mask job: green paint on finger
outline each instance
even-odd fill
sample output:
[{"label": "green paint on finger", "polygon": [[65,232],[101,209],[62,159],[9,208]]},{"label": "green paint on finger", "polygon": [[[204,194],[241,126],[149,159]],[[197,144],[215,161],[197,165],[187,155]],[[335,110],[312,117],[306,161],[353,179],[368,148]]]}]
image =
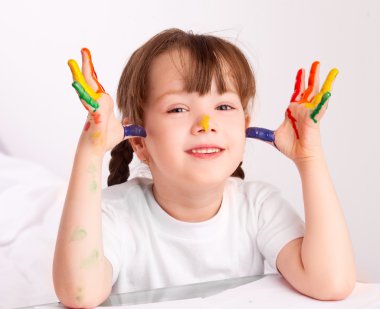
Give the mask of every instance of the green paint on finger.
[{"label": "green paint on finger", "polygon": [[92,107],[94,108],[94,113],[99,107],[99,103],[97,102],[93,99],[91,97],[85,90],[79,82],[75,81],[72,84],[73,88],[74,87],[78,94],[80,98],[81,99],[83,100]]},{"label": "green paint on finger", "polygon": [[323,96],[320,103],[317,106],[312,112],[310,115],[310,117],[316,124],[317,122],[316,118],[315,120],[316,115],[318,115],[323,106],[327,101],[330,98],[331,94],[330,92],[326,92]]}]

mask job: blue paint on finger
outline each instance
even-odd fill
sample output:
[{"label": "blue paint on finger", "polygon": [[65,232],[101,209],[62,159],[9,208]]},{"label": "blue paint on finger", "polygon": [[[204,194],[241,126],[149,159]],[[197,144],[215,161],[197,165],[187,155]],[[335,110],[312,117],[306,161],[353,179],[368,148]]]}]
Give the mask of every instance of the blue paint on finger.
[{"label": "blue paint on finger", "polygon": [[124,138],[126,137],[137,136],[142,137],[146,137],[147,135],[145,130],[143,127],[136,125],[126,125],[128,126],[123,126],[124,128]]},{"label": "blue paint on finger", "polygon": [[246,137],[258,139],[267,142],[274,142],[275,140],[275,136],[274,131],[268,129],[256,127],[250,127],[246,129]]}]

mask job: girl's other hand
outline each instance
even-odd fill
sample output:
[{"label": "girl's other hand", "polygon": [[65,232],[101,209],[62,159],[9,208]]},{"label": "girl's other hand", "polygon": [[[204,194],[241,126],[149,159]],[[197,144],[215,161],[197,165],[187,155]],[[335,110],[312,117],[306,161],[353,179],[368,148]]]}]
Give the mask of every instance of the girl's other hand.
[{"label": "girl's other hand", "polygon": [[332,69],[320,91],[319,88],[319,62],[314,62],[310,71],[307,90],[305,87],[305,73],[304,69],[300,69],[297,74],[294,92],[289,105],[286,111],[284,121],[275,132],[275,146],[285,155],[296,163],[322,156],[322,149],[320,135],[320,128],[319,124],[327,108],[327,104],[333,81],[338,73],[337,69]]},{"label": "girl's other hand", "polygon": [[117,144],[123,140],[124,134],[124,130],[120,121],[115,117],[114,110],[114,103],[111,97],[106,93],[104,89],[98,81],[96,73],[94,69],[90,51],[86,48],[81,49],[82,57],[82,72],[74,59],[68,61],[74,79],[73,86],[77,92],[83,105],[89,113],[81,136],[80,142],[93,146],[93,152],[98,155],[103,156],[105,152],[111,149]]}]

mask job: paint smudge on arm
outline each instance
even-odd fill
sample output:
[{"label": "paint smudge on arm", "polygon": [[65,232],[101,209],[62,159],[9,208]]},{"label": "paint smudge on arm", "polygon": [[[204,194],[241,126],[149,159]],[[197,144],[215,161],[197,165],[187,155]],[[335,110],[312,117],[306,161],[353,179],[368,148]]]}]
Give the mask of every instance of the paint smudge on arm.
[{"label": "paint smudge on arm", "polygon": [[77,227],[74,231],[72,235],[70,240],[73,241],[78,241],[82,240],[87,236],[87,232],[84,229]]},{"label": "paint smudge on arm", "polygon": [[97,167],[92,163],[88,166],[87,171],[88,173],[92,175],[92,180],[90,182],[89,186],[89,190],[92,192],[96,192],[98,188],[98,184],[96,179],[97,179],[96,173],[97,171]]},{"label": "paint smudge on arm", "polygon": [[95,265],[98,264],[100,256],[99,250],[98,249],[94,249],[89,255],[89,256],[83,259],[80,264],[80,268],[87,268]]}]

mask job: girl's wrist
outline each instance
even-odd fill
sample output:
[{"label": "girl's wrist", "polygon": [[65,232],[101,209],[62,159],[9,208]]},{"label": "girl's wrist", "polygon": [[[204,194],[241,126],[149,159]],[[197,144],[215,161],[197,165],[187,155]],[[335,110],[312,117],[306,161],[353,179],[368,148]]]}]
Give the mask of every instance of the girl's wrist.
[{"label": "girl's wrist", "polygon": [[77,153],[83,153],[95,159],[95,160],[98,159],[102,161],[106,151],[105,152],[105,147],[103,147],[100,143],[94,142],[94,141],[88,133],[86,132],[88,134],[82,134],[79,140],[77,148]]}]

